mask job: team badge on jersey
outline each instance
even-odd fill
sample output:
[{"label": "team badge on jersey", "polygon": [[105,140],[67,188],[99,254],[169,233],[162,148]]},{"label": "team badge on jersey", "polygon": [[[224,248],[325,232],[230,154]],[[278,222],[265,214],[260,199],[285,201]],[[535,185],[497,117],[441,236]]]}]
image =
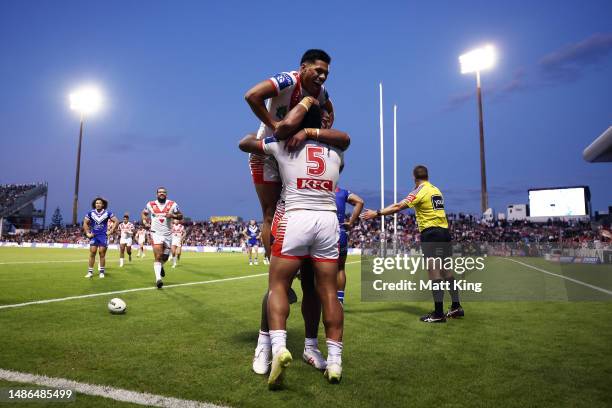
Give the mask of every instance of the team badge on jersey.
[{"label": "team badge on jersey", "polygon": [[279,73],[274,76],[275,79],[278,85],[280,91],[289,86],[293,85],[293,80],[291,76],[287,73]]}]

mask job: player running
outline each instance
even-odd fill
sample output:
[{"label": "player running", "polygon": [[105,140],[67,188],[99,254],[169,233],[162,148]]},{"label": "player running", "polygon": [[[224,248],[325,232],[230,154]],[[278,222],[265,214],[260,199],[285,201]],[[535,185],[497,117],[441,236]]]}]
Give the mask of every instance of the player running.
[{"label": "player running", "polygon": [[120,253],[119,266],[122,267],[124,266],[124,253],[127,251],[129,262],[131,262],[132,258],[131,252],[133,240],[134,231],[135,227],[129,220],[129,214],[125,213],[123,218],[123,222],[119,224],[118,228],[120,232]]},{"label": "player running", "polygon": [[343,159],[341,150],[326,144],[332,141],[348,147],[350,140],[347,134],[333,129],[320,129],[321,117],[319,109],[303,105],[303,109],[297,108],[305,117],[303,123],[307,128],[301,130],[288,141],[275,137],[259,140],[247,135],[240,143],[241,150],[252,153],[273,155],[277,160],[284,187],[285,214],[273,225],[274,239],[269,277],[268,318],[273,359],[268,382],[270,388],[274,389],[281,385],[284,371],[293,359],[286,347],[286,320],[289,312],[288,289],[303,260],[307,258],[311,259],[316,279],[316,287],[323,311],[328,350],[327,366],[325,377],[332,383],[339,383],[342,373],[341,356],[342,350],[343,312],[336,293],[338,266],[338,225],[334,193]]},{"label": "player running", "polygon": [[[358,219],[364,205],[363,199],[357,195],[347,190],[337,187],[335,193],[336,200],[337,214],[339,225],[339,251],[337,287],[338,285],[337,295],[339,300],[343,305],[345,292],[346,280],[345,266],[348,250],[348,233],[354,224]],[[346,221],[346,203],[351,204],[354,208],[350,218]]]},{"label": "player running", "polygon": [[136,236],[137,242],[139,246],[138,255],[139,258],[144,258],[145,254],[145,248],[147,232],[145,228],[139,228],[137,232],[136,231]]},{"label": "player running", "polygon": [[180,261],[180,258],[182,250],[182,243],[185,237],[185,228],[181,221],[174,218],[172,228],[172,243],[171,250],[173,265],[172,263],[172,268],[176,268],[178,261]]},{"label": "player running", "polygon": [[[325,51],[317,49],[310,49],[303,54],[299,71],[282,72],[257,84],[245,94],[245,98],[253,112],[261,122],[257,135],[258,140],[280,132],[289,130],[292,135],[298,128],[288,129],[282,129],[280,123],[288,112],[292,110],[306,95],[317,99],[318,103],[328,111],[333,123],[333,106],[324,85],[328,75],[331,58]],[[277,165],[273,157],[256,153],[249,156],[249,163],[253,180],[263,213],[262,240],[265,250],[265,263],[269,259],[271,244],[271,226],[282,187]]]},{"label": "player running", "polygon": [[168,259],[172,242],[171,223],[173,219],[181,220],[183,217],[176,202],[167,199],[167,189],[160,186],[157,190],[157,197],[156,201],[150,201],[142,211],[141,216],[143,224],[146,228],[150,228],[154,257],[154,270],[157,288],[160,289],[164,286],[162,279],[165,275],[163,265]]},{"label": "player running", "polygon": [[84,233],[90,240],[90,251],[89,256],[88,273],[84,276],[87,278],[93,278],[93,269],[97,252],[99,255],[99,278],[105,278],[105,259],[108,243],[108,237],[114,233],[116,227],[119,222],[113,212],[107,209],[108,201],[101,197],[96,197],[92,202],[92,210],[87,213],[84,219],[83,224]]},{"label": "player running", "polygon": [[259,256],[258,253],[258,243],[261,238],[261,231],[255,220],[250,220],[248,225],[243,232],[245,238],[246,244],[246,249],[248,256],[249,261],[249,265],[253,265],[252,254],[254,253],[255,259],[254,264],[258,265]]}]

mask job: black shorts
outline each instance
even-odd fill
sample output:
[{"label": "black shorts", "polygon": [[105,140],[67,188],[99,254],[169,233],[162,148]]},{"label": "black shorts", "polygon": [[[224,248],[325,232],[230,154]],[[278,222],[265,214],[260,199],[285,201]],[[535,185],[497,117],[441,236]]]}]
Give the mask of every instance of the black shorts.
[{"label": "black shorts", "polygon": [[451,236],[448,228],[436,227],[430,227],[421,231],[421,247],[425,258],[446,258],[452,256],[452,251]]}]

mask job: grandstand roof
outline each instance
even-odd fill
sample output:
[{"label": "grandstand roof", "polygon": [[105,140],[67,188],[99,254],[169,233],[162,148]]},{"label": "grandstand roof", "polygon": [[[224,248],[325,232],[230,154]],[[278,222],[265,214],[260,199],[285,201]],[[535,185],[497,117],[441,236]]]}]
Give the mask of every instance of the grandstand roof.
[{"label": "grandstand roof", "polygon": [[612,126],[605,131],[588,146],[583,152],[583,157],[586,161],[591,162],[612,162]]}]

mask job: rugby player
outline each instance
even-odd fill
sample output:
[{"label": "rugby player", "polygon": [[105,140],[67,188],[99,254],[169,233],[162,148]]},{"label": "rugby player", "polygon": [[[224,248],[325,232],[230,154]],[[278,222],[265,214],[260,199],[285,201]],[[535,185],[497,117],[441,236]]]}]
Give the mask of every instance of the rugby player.
[{"label": "rugby player", "polygon": [[172,233],[171,251],[172,261],[172,268],[176,268],[178,261],[180,261],[180,258],[182,250],[182,243],[185,236],[185,228],[181,221],[175,218],[173,221],[171,233]]},{"label": "rugby player", "polygon": [[[299,273],[303,296],[301,304],[301,310],[305,327],[305,333],[304,350],[302,356],[303,360],[318,370],[325,370],[327,364],[325,359],[318,347],[318,330],[321,312],[321,305],[317,297],[314,282],[314,274],[312,270],[312,263],[306,259],[301,265]],[[252,368],[255,373],[262,375],[268,373],[271,363],[271,343],[269,333],[267,310],[268,304],[268,291],[265,292],[262,303],[259,335],[253,358]],[[321,112],[321,128],[329,128],[331,124],[331,116],[324,110],[320,110],[316,99],[306,96],[298,105],[291,110],[279,124],[278,132],[281,136],[285,137],[301,126],[305,116],[312,106],[316,105],[313,110]],[[277,204],[274,220],[280,220],[284,214],[284,201],[282,197]],[[298,145],[305,140],[300,138],[305,133],[298,133],[289,139],[288,143]],[[288,292],[289,304],[297,303],[297,295],[291,286]],[[341,148],[345,147],[345,141],[341,139],[337,147]],[[331,137],[327,142],[333,146],[337,141]],[[284,186],[280,196],[284,196]],[[250,135],[251,140],[257,135]]]},{"label": "rugby player", "polygon": [[[440,190],[429,182],[428,171],[424,165],[418,165],[412,170],[416,188],[406,196],[401,202],[393,204],[377,211],[367,209],[362,216],[366,220],[382,216],[391,215],[407,208],[414,208],[421,237],[421,246],[425,259],[431,258],[438,259],[442,258],[442,262],[428,262],[428,275],[433,284],[434,311],[422,316],[420,320],[427,323],[441,323],[446,322],[446,318],[464,317],[464,311],[460,303],[458,290],[454,285],[453,271],[440,267],[445,263],[444,259],[452,256],[451,237],[448,227],[448,221],[445,213],[443,196]],[[451,307],[445,315],[443,308],[444,291],[438,288],[443,280],[447,282],[452,301]]]},{"label": "rugby player", "polygon": [[[289,312],[288,289],[304,259],[311,259],[316,280],[316,290],[322,305],[328,350],[327,366],[324,376],[332,383],[340,382],[342,372],[341,358],[342,348],[343,315],[342,308],[336,295],[338,264],[338,223],[334,193],[342,163],[342,151],[348,147],[350,140],[348,134],[332,129],[321,129],[321,117],[319,107],[302,100],[296,112],[306,115],[302,124],[304,128],[287,140],[288,136],[268,137],[260,141],[248,134],[240,143],[240,149],[246,152],[273,155],[277,160],[283,184],[285,212],[273,225],[274,238],[269,278],[268,319],[273,358],[268,383],[270,388],[274,389],[281,385],[284,371],[293,359],[286,347],[286,320]],[[332,147],[330,141],[340,145],[342,149]]]},{"label": "rugby player", "polygon": [[[337,284],[338,286],[337,294],[339,301],[343,304],[344,300],[346,281],[345,267],[348,250],[348,233],[354,224],[358,219],[364,205],[363,199],[350,191],[337,187],[335,193],[338,220],[339,224],[339,249],[338,272]],[[346,221],[346,202],[354,206],[353,211],[349,219]]]},{"label": "rugby player", "polygon": [[105,277],[105,259],[108,243],[108,237],[113,234],[118,223],[118,220],[112,211],[108,210],[108,201],[101,197],[96,197],[92,202],[92,210],[89,211],[84,218],[83,225],[84,233],[90,240],[90,248],[88,268],[88,273],[84,276],[91,279],[93,275],[93,269],[97,252],[99,256],[99,265],[98,270],[100,279]]},{"label": "rugby player", "polygon": [[172,242],[171,223],[173,219],[181,220],[183,217],[176,202],[167,199],[167,190],[164,186],[157,189],[157,200],[148,202],[141,214],[142,223],[146,228],[150,228],[150,235],[152,242],[154,257],[154,263],[155,283],[158,289],[163,288],[163,283],[162,279],[165,275],[163,265],[168,259]]},{"label": "rugby player", "polygon": [[129,221],[129,214],[125,213],[123,218],[123,222],[119,224],[118,228],[120,232],[120,253],[119,266],[122,267],[124,266],[124,253],[127,251],[129,262],[132,260],[131,255],[132,244],[135,226]]},{"label": "rugby player", "polygon": [[138,257],[143,258],[144,258],[145,254],[145,246],[147,233],[146,229],[140,227],[136,234],[137,241],[139,246],[139,250]]},{"label": "rugby player", "polygon": [[[255,115],[261,122],[257,135],[258,140],[283,131],[289,131],[293,133],[296,129],[283,129],[280,123],[288,112],[292,110],[305,96],[313,96],[330,114],[330,119],[333,124],[333,106],[324,85],[329,73],[330,56],[324,50],[310,49],[304,53],[301,59],[299,71],[283,72],[259,83],[250,89],[245,95],[246,100]],[[265,263],[269,259],[271,248],[271,227],[277,203],[279,199],[282,187],[277,165],[273,157],[255,153],[249,156],[249,164],[256,191],[261,205],[263,217],[262,232],[262,240],[265,251]]]},{"label": "rugby player", "polygon": [[255,220],[250,220],[248,225],[243,232],[243,234],[246,240],[246,249],[248,256],[249,261],[249,265],[253,265],[252,253],[256,254],[254,264],[258,265],[259,256],[258,253],[259,248],[258,243],[261,238],[261,231]]}]

